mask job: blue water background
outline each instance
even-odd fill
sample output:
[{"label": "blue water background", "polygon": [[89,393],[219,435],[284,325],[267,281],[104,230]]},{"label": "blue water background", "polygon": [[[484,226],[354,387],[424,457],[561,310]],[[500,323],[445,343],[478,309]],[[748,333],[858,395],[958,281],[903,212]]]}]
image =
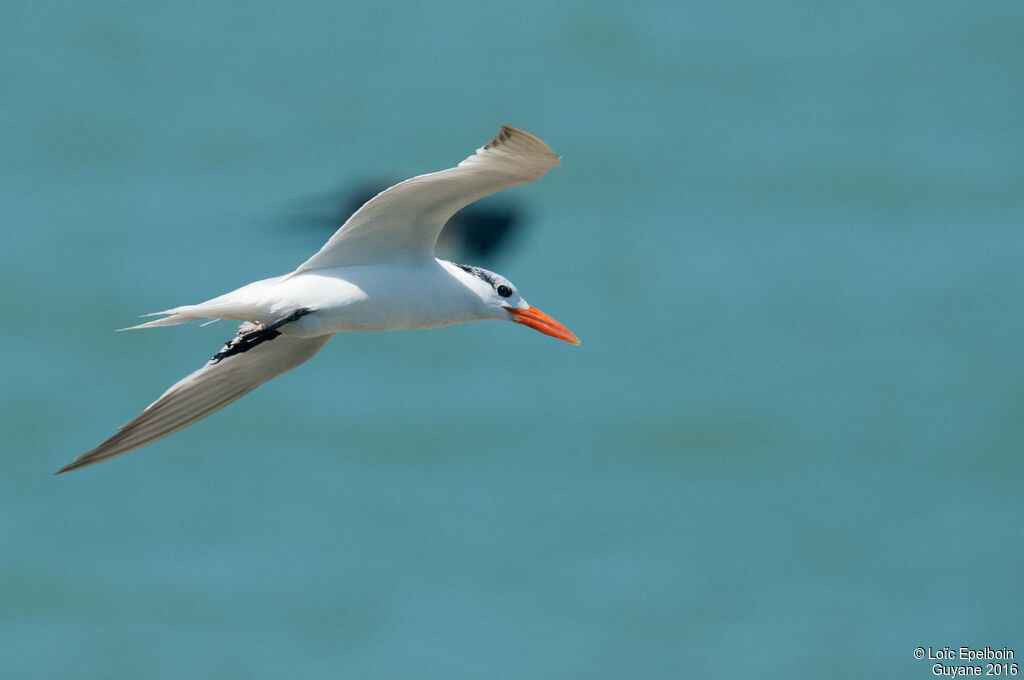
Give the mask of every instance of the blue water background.
[{"label": "blue water background", "polygon": [[[0,10],[0,187],[3,384],[0,394],[0,668],[11,678],[430,678],[931,677],[930,662],[913,659],[915,646],[1007,646],[1024,655],[1024,282],[1024,5],[1018,2],[703,3],[483,2],[470,3],[5,2]],[[293,217],[307,202],[364,177],[402,177],[452,166],[506,123],[540,134],[565,158],[542,182],[508,193],[529,212],[528,231],[492,266],[583,339],[578,349],[508,323],[473,324],[436,330],[336,336],[316,359],[189,430],[111,462],[54,479],[50,473],[112,433],[175,380],[197,367],[234,332],[228,323],[115,334],[143,313],[203,300],[253,280],[288,272],[330,234]]]}]

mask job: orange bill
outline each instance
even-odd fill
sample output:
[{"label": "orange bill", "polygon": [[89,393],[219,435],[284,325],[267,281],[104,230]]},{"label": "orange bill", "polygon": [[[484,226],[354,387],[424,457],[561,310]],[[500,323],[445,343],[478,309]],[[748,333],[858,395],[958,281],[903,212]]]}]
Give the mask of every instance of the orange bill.
[{"label": "orange bill", "polygon": [[528,307],[524,309],[507,307],[507,311],[514,316],[513,321],[527,326],[547,335],[578,345],[580,341],[569,329],[545,313],[533,307]]}]

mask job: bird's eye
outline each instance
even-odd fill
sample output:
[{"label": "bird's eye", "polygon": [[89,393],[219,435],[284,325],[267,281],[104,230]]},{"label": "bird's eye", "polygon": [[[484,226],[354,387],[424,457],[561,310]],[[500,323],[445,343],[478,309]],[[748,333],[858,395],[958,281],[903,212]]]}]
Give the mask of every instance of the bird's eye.
[{"label": "bird's eye", "polygon": [[511,288],[507,285],[501,284],[496,289],[498,294],[502,297],[506,297],[506,298],[511,296],[513,292]]}]

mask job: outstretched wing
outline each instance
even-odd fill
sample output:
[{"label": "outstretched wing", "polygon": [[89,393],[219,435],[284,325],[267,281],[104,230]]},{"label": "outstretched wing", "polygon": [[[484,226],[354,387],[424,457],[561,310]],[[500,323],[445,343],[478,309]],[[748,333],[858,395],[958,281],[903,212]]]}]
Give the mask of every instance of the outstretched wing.
[{"label": "outstretched wing", "polygon": [[[180,430],[223,408],[267,381],[295,367],[313,357],[331,336],[327,335],[310,338],[302,338],[281,334],[244,351],[213,359],[201,368],[176,383],[137,417],[120,428],[117,433],[92,450],[80,456],[59,470],[57,474],[94,464],[141,447]],[[218,356],[225,355],[226,348]]]},{"label": "outstretched wing", "polygon": [[385,190],[366,203],[348,219],[317,253],[298,268],[296,272],[335,267],[401,262],[431,257],[438,236],[447,220],[461,208],[485,196],[516,186],[536,181],[550,169],[561,164],[559,158],[543,140],[525,131],[503,125],[492,140],[456,167],[411,178]]}]

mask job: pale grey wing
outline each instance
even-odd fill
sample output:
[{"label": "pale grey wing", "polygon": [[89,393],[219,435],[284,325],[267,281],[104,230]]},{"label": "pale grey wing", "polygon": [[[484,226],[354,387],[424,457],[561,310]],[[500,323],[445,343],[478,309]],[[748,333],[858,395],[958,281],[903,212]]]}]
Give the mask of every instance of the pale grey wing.
[{"label": "pale grey wing", "polygon": [[204,366],[176,383],[137,417],[120,428],[117,433],[92,450],[80,456],[59,470],[58,474],[81,467],[88,466],[146,445],[189,426],[235,401],[265,382],[295,367],[313,357],[331,336],[327,335],[310,338],[300,338],[282,334],[261,343],[244,352],[227,356],[218,362],[212,360]]},{"label": "pale grey wing", "polygon": [[335,267],[411,261],[432,256],[437,238],[447,220],[461,208],[485,196],[516,186],[536,181],[550,169],[560,165],[560,160],[547,143],[532,134],[510,126],[503,126],[492,140],[454,168],[418,176],[395,185],[375,196],[351,216],[316,254],[300,266],[296,272]]}]

